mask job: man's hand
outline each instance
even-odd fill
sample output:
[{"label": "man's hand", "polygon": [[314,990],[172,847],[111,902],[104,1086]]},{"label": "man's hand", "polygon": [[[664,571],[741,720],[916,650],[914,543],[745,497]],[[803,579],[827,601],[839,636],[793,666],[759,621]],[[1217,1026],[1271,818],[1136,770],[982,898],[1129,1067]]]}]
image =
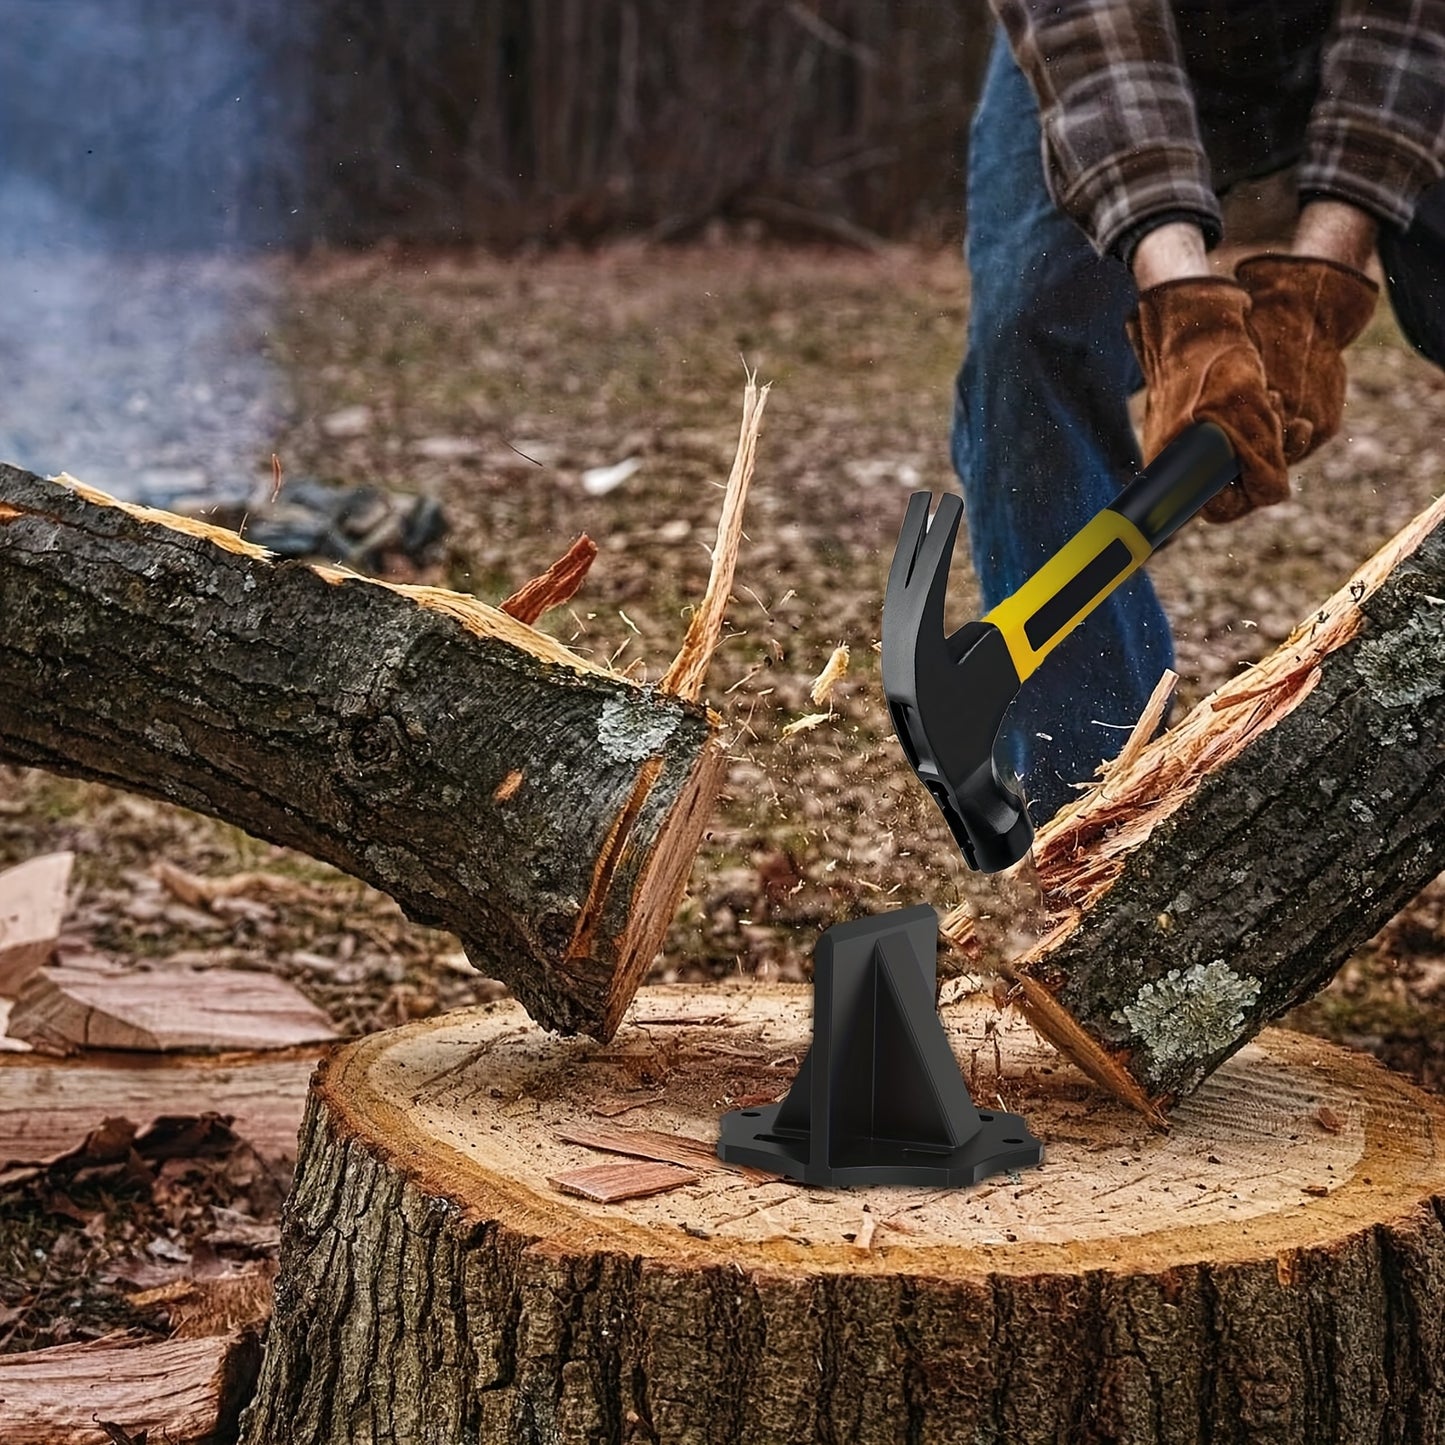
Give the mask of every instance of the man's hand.
[{"label": "man's hand", "polygon": [[1270,398],[1264,364],[1246,323],[1250,298],[1235,281],[1210,275],[1202,234],[1192,224],[1172,223],[1148,232],[1134,252],[1133,271],[1140,288],[1138,310],[1127,326],[1148,387],[1144,427],[1144,455],[1148,462],[1192,422],[1212,420],[1225,431],[1241,463],[1241,478],[1207,504],[1201,515],[1215,522],[1229,521],[1256,507],[1282,501],[1289,493],[1280,422]]},{"label": "man's hand", "polygon": [[1366,213],[1342,202],[1318,201],[1303,208],[1290,254],[1262,254],[1238,264],[1235,275],[1252,300],[1247,325],[1263,360],[1272,402],[1282,419],[1285,461],[1292,464],[1308,455],[1340,430],[1347,378],[1341,353],[1365,329],[1375,309],[1379,288],[1359,269],[1367,264],[1375,242],[1375,221]]}]

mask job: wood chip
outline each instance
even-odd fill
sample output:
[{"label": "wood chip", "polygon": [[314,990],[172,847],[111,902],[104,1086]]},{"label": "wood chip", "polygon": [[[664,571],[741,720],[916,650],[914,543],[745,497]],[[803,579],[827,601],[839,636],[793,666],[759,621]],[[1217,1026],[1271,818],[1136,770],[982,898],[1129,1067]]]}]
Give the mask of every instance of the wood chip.
[{"label": "wood chip", "polygon": [[331,902],[329,893],[319,886],[277,873],[250,871],[219,877],[203,876],[191,873],[162,859],[154,865],[152,872],[165,889],[181,902],[192,908],[203,910],[220,901],[260,894],[288,902],[315,901]]},{"label": "wood chip", "polygon": [[1332,1134],[1338,1134],[1343,1130],[1344,1122],[1336,1113],[1327,1106],[1321,1105],[1315,1112],[1313,1116],[1320,1127]]},{"label": "wood chip", "polygon": [[41,1047],[62,1051],[89,1048],[168,1050],[255,1050],[287,1047],[336,1038],[327,1016],[287,982],[268,974],[220,969],[185,971],[118,970],[112,973],[64,966],[38,970],[26,984],[11,1013],[9,1034]]},{"label": "wood chip", "polygon": [[127,1301],[132,1308],[143,1309],[184,1298],[194,1292],[196,1285],[194,1280],[187,1278],[180,1278],[152,1288],[139,1291],[128,1296]]},{"label": "wood chip", "polygon": [[835,685],[847,672],[851,653],[847,644],[842,644],[835,648],[823,670],[813,681],[810,691],[811,700],[816,706],[826,703]]},{"label": "wood chip", "polygon": [[717,1155],[713,1144],[684,1135],[670,1134],[655,1130],[598,1126],[589,1128],[571,1128],[558,1131],[558,1137],[563,1141],[602,1151],[673,1164],[706,1171],[728,1168]]},{"label": "wood chip", "polygon": [[634,1129],[601,1125],[589,1128],[570,1128],[557,1131],[557,1137],[563,1141],[608,1152],[672,1163],[704,1172],[718,1170],[739,1174],[755,1183],[775,1180],[783,1176],[766,1170],[728,1163],[718,1158],[713,1143],[687,1136],[646,1129]]},{"label": "wood chip", "polygon": [[598,1117],[613,1118],[634,1110],[656,1104],[665,1098],[665,1093],[656,1093],[632,1100],[613,1100],[594,1105],[593,1111]]},{"label": "wood chip", "polygon": [[1178,673],[1166,668],[1156,684],[1146,705],[1123,747],[1113,760],[1106,763],[1101,771],[1106,778],[1127,773],[1143,749],[1153,741],[1179,680]]},{"label": "wood chip", "polygon": [[0,1051],[21,1052],[29,1052],[32,1046],[22,1040],[16,1039],[8,1036],[8,1023],[13,1001],[7,998],[0,997]]},{"label": "wood chip", "polygon": [[754,1108],[760,1106],[780,1103],[786,1095],[786,1090],[781,1094],[775,1089],[771,1091],[737,1096],[730,1100],[731,1107],[739,1109]]},{"label": "wood chip", "polygon": [[539,576],[530,580],[500,604],[500,610],[529,625],[533,624],[547,611],[569,600],[578,590],[598,552],[597,544],[584,532],[572,543],[567,552]]},{"label": "wood chip", "polygon": [[98,1441],[104,1434],[97,1421],[122,1421],[132,1439],[185,1441],[234,1437],[235,1417],[260,1358],[255,1332],[239,1331],[233,1334],[197,1339],[152,1340],[121,1335],[0,1357],[0,1439],[37,1445]]},{"label": "wood chip", "polygon": [[781,731],[781,736],[785,738],[792,736],[800,732],[810,730],[829,720],[834,715],[830,712],[807,714],[799,717],[784,725]]},{"label": "wood chip", "polygon": [[59,852],[35,857],[0,874],[0,995],[14,998],[27,978],[50,959],[61,930],[73,860],[71,852]]},{"label": "wood chip", "polygon": [[516,793],[524,778],[522,771],[514,769],[507,773],[501,782],[493,792],[492,797],[493,802],[502,802],[510,800]]},{"label": "wood chip", "polygon": [[106,1117],[123,1117],[142,1131],[158,1118],[213,1113],[231,1118],[233,1131],[249,1142],[268,1163],[293,1160],[309,1079],[323,1050],[314,1046],[294,1050],[236,1055],[85,1055],[65,1060],[34,1054],[0,1055],[0,1172],[13,1165],[46,1164],[81,1146]]},{"label": "wood chip", "polygon": [[561,1191],[604,1203],[608,1203],[660,1193],[698,1181],[701,1177],[697,1172],[672,1164],[647,1160],[592,1166],[549,1177],[548,1182]]}]

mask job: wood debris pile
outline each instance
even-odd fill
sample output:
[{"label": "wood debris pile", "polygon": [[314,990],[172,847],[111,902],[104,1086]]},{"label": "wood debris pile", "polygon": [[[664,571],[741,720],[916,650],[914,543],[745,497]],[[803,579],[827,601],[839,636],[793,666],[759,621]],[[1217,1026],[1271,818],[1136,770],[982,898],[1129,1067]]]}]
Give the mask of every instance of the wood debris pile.
[{"label": "wood debris pile", "polygon": [[[201,1439],[229,1429],[259,1365],[259,1326],[269,1313],[279,1240],[278,1213],[289,1180],[308,1079],[326,1043],[337,1037],[326,1015],[287,981],[255,970],[122,964],[65,929],[72,854],[36,857],[0,875],[0,1203],[27,1210],[37,1221],[38,1277],[9,1280],[0,1299],[0,1346],[26,1337],[32,1314],[56,1308],[51,1296],[69,1272],[98,1276],[139,1329],[104,1332],[82,1324],[64,1344],[0,1355],[0,1438],[37,1444],[95,1438],[99,1425],[115,1439]],[[287,886],[287,880],[262,874],[206,881],[163,862],[157,870],[162,886],[186,908]]]}]

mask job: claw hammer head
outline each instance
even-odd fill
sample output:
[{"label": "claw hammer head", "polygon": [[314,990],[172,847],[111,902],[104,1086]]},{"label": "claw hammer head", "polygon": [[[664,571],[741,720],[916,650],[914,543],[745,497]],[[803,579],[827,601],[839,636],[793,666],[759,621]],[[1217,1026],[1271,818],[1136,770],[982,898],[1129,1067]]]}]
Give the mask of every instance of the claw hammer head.
[{"label": "claw hammer head", "polygon": [[950,636],[944,630],[944,607],[950,563],[962,513],[961,498],[944,495],[930,524],[930,493],[919,492],[910,499],[887,584],[882,623],[882,677],[894,728],[912,767],[939,806],[970,867],[996,873],[1022,860],[1033,841],[1022,785],[1001,751],[1000,726],[1022,683],[1002,632],[988,622],[971,622]]},{"label": "claw hammer head", "polygon": [[1185,522],[1239,475],[1239,465],[1225,431],[1208,420],[1189,427],[1010,597],[985,616],[946,636],[944,607],[949,567],[962,512],[961,498],[946,494],[929,523],[930,493],[915,493],[910,500],[888,580],[882,624],[882,676],[893,723],[909,761],[941,809],[969,865],[983,872],[998,872],[1022,860],[1034,838],[1020,782],[1000,750],[999,731],[1009,705],[1043,657]]}]

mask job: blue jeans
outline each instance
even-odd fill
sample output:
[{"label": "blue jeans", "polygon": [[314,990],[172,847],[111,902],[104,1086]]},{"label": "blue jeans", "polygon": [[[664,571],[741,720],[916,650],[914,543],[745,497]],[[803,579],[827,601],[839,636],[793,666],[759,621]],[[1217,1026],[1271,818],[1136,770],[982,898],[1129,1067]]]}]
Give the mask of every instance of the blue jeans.
[{"label": "blue jeans", "polygon": [[[963,489],[973,561],[987,609],[1012,593],[1098,510],[1106,506],[1142,464],[1126,403],[1144,382],[1123,327],[1138,293],[1124,264],[1096,253],[1079,227],[1054,206],[1044,183],[1037,104],[1001,33],[996,38],[971,132],[966,250],[972,283],[967,352],[957,381],[951,457]],[[1118,589],[1026,680],[1005,724],[1015,765],[1024,779],[1036,823],[1076,794],[1071,784],[1092,777],[1100,761],[1116,754],[1174,653],[1169,626],[1149,578],[1140,572]],[[1445,209],[1445,183],[1431,191],[1411,232],[1381,232],[1380,252],[1395,309],[1410,342],[1438,364],[1445,364],[1445,239],[1433,233],[1430,217]]]}]

